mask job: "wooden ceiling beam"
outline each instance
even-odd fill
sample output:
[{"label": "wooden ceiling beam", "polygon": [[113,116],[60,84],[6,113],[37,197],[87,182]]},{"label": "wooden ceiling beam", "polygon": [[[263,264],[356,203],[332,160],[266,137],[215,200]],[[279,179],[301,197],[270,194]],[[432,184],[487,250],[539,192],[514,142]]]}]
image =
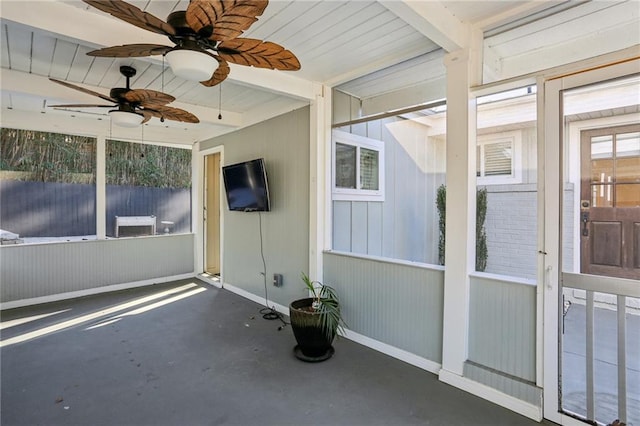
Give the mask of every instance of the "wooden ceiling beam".
[{"label": "wooden ceiling beam", "polygon": [[414,1],[382,0],[381,4],[415,29],[448,52],[452,52],[465,48],[469,46],[470,29],[470,25],[462,22],[449,11],[441,2],[433,1],[420,2]]}]

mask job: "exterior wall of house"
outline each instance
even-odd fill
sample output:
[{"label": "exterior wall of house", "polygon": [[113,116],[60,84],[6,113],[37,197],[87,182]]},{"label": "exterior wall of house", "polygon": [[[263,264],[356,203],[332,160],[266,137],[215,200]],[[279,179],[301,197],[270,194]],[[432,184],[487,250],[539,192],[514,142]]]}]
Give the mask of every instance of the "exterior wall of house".
[{"label": "exterior wall of house", "polygon": [[343,201],[333,201],[333,246],[334,250],[433,264],[437,264],[438,216],[435,204],[437,187],[444,183],[444,164],[438,160],[444,158],[444,141],[429,138],[426,126],[393,117],[351,127],[351,133],[383,141],[385,152],[385,200],[381,202]]},{"label": "exterior wall of house", "polygon": [[[487,212],[485,224],[487,239],[488,258],[486,272],[493,274],[529,279],[536,279],[537,269],[537,184],[496,185],[487,185]],[[574,186],[569,183],[565,185],[564,200],[566,207],[563,213],[563,262],[565,269],[571,268],[574,258],[572,239],[575,227],[573,221],[574,199]]]},{"label": "exterior wall of house", "polygon": [[[222,201],[223,227],[223,255],[222,276],[225,283],[260,297],[265,297],[263,254],[265,263],[269,299],[286,307],[291,301],[307,294],[300,277],[302,271],[308,271],[309,257],[309,180],[310,108],[305,107],[229,134],[201,143],[200,149],[204,150],[220,145],[224,146],[224,161],[226,165],[262,157],[265,161],[271,201],[271,212],[237,212],[228,210],[226,201]],[[275,272],[283,275],[283,287],[274,287],[271,283],[271,278]]]},{"label": "exterior wall of house", "polygon": [[41,298],[54,295],[58,298],[64,298],[65,294],[91,293],[117,285],[129,285],[133,283],[142,283],[149,284],[167,281],[175,277],[194,273],[194,234],[177,234],[169,236],[158,236],[56,243],[26,244],[0,246],[0,255],[2,266],[0,270],[0,302],[5,303]]}]

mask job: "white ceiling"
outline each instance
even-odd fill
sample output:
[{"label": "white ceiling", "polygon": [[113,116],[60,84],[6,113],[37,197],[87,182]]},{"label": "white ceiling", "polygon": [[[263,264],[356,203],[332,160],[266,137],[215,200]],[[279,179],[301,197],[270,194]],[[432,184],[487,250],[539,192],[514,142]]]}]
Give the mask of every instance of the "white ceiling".
[{"label": "white ceiling", "polygon": [[[383,98],[395,94],[412,93],[428,101],[442,93],[445,73],[444,53],[468,46],[473,34],[484,34],[484,82],[499,80],[633,46],[640,44],[640,1],[399,1],[271,0],[265,12],[243,36],[276,42],[295,53],[303,67],[297,72],[275,71],[232,65],[229,78],[219,86],[210,88],[175,77],[159,57],[133,59],[88,57],[85,53],[99,47],[135,43],[172,44],[165,37],[125,23],[78,0],[0,0],[2,43],[1,55],[2,126],[39,128],[89,134],[122,132],[118,137],[188,144],[240,128],[306,105],[322,93],[323,87],[333,87],[363,99]],[[163,91],[177,97],[172,106],[188,110],[200,117],[200,124],[160,123],[155,117],[144,128],[125,131],[110,128],[105,110],[56,110],[45,106],[60,103],[95,103],[95,98],[50,82],[47,77],[54,77],[105,94],[113,87],[124,87],[124,79],[119,72],[120,65],[130,65],[138,70],[130,86]],[[163,20],[171,11],[187,9],[188,0],[134,0],[129,2]],[[220,107],[223,119],[217,119]]]}]

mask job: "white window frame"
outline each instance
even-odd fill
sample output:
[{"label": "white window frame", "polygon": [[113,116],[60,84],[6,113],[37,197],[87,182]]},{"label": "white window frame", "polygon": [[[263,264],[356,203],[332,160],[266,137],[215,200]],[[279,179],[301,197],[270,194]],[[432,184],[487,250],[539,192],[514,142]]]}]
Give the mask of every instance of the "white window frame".
[{"label": "white window frame", "polygon": [[[362,201],[376,201],[380,202],[384,201],[385,187],[384,171],[385,167],[384,154],[384,142],[338,130],[332,130],[332,200]],[[336,187],[336,144],[338,143],[356,147],[356,188],[340,188]],[[360,148],[372,150],[378,152],[378,190],[368,190],[360,189]]]},{"label": "white window frame", "polygon": [[[522,131],[510,131],[487,135],[477,136],[477,146],[480,147],[480,170],[481,174],[477,178],[477,185],[513,184],[522,183]],[[511,175],[484,176],[485,169],[484,146],[501,142],[510,142],[512,147]]]}]

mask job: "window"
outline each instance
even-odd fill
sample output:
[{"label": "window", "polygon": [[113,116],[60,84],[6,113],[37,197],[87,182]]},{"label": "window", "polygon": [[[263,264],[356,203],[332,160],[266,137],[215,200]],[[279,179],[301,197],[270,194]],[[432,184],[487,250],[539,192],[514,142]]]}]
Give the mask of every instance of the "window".
[{"label": "window", "polygon": [[384,178],[382,164],[384,164],[384,142],[340,131],[333,130],[333,165],[333,200],[384,201]]},{"label": "window", "polygon": [[521,168],[520,163],[521,151],[521,135],[519,131],[510,132],[480,136],[478,137],[476,161],[478,185],[521,183]]}]

